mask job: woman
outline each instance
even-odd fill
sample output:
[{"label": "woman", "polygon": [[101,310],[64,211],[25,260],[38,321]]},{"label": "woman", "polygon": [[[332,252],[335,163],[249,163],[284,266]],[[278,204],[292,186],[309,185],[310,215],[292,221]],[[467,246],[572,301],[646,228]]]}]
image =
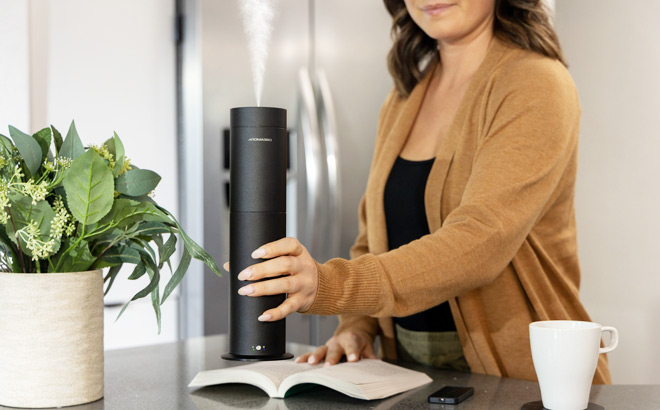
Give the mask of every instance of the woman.
[{"label": "woman", "polygon": [[[389,67],[396,85],[382,108],[373,161],[364,198],[360,205],[360,232],[351,252],[352,260],[334,259],[322,265],[315,262],[296,239],[287,238],[265,245],[254,252],[253,257],[268,259],[239,273],[241,281],[286,276],[241,287],[239,294],[253,296],[289,293],[286,303],[259,316],[260,321],[278,320],[295,311],[317,314],[342,314],[335,336],[303,361],[335,363],[345,354],[349,361],[374,356],[372,342],[379,333],[384,357],[401,357],[438,366],[516,378],[536,379],[529,347],[528,324],[533,321],[555,319],[590,320],[578,298],[579,276],[573,201],[576,172],[580,108],[575,87],[563,63],[560,47],[541,0],[524,0],[404,0],[384,0],[394,20],[395,43],[389,57]],[[611,382],[605,356],[601,355],[594,382]]]}]

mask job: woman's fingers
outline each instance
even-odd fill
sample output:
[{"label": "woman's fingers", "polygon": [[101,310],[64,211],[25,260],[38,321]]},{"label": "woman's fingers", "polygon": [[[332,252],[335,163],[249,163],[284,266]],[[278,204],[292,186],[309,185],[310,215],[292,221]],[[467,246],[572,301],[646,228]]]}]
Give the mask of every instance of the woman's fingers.
[{"label": "woman's fingers", "polygon": [[260,321],[274,321],[282,319],[292,313],[299,311],[303,312],[309,309],[314,301],[316,294],[316,284],[310,284],[307,277],[299,276],[287,276],[274,279],[253,283],[238,289],[238,293],[245,296],[256,297],[267,295],[288,294],[287,298],[282,304],[275,308],[266,311],[257,319]]},{"label": "woman's fingers", "polygon": [[348,333],[344,333],[341,342],[344,351],[348,362],[352,362],[356,361],[360,359],[360,354],[364,346],[364,341],[356,334],[352,332]]},{"label": "woman's fingers", "polygon": [[277,258],[253,265],[246,268],[238,274],[238,279],[244,281],[251,280],[251,281],[291,274],[299,270],[300,264],[299,258],[292,256],[282,256]]},{"label": "woman's fingers", "polygon": [[297,363],[303,363],[308,362],[309,358],[313,354],[310,352],[303,354],[296,358],[295,361]]},{"label": "woman's fingers", "polygon": [[326,360],[330,365],[336,364],[340,360],[342,355],[346,356],[347,361],[354,362],[364,358],[377,359],[377,357],[374,353],[371,339],[361,332],[345,331],[335,336],[328,341],[329,348]]},{"label": "woman's fingers", "polygon": [[344,353],[343,349],[337,347],[333,347],[328,349],[325,359],[325,366],[329,366],[337,364],[340,360]]},{"label": "woman's fingers", "polygon": [[344,355],[350,363],[363,359],[378,359],[374,353],[373,346],[370,338],[361,332],[345,331],[329,339],[324,346],[319,347],[313,352],[304,354],[295,361],[299,363],[306,362],[312,364],[319,363],[325,359],[326,366],[337,364]]},{"label": "woman's fingers", "polygon": [[294,238],[284,238],[264,245],[253,252],[252,257],[268,260],[248,267],[238,274],[238,279],[243,281],[250,280],[249,284],[238,289],[239,295],[254,297],[269,295],[288,294],[288,298],[279,306],[262,313],[257,319],[263,322],[279,320],[296,311],[307,311],[315,300],[318,284],[318,271],[314,260],[300,242]]},{"label": "woman's fingers", "polygon": [[296,363],[302,363],[306,362],[310,364],[316,364],[320,362],[324,359],[327,350],[327,346],[321,346],[314,351],[315,352],[310,352],[303,355],[296,359]]},{"label": "woman's fingers", "polygon": [[276,241],[263,245],[256,250],[251,254],[252,258],[257,259],[268,259],[284,255],[298,256],[304,252],[304,248],[297,239],[290,237],[286,237]]},{"label": "woman's fingers", "polygon": [[299,289],[298,280],[290,276],[284,276],[278,278],[266,281],[252,283],[237,289],[240,295],[257,297],[258,296],[282,294],[283,293],[294,293]]},{"label": "woman's fingers", "polygon": [[361,354],[362,359],[363,358],[370,359],[378,359],[378,358],[373,349],[373,344],[369,343],[368,342]]},{"label": "woman's fingers", "polygon": [[316,364],[322,362],[327,354],[328,348],[327,346],[322,346],[318,348],[310,355],[308,359],[308,363],[312,364]]},{"label": "woman's fingers", "polygon": [[255,259],[270,259],[270,260],[250,266],[239,273],[238,280],[256,280],[289,274],[299,270],[301,263],[299,257],[305,254],[305,248],[296,238],[287,237],[264,245],[253,252],[251,256]]},{"label": "woman's fingers", "polygon": [[283,302],[276,308],[267,310],[256,319],[261,322],[273,322],[277,320],[283,319],[292,313],[296,312],[300,309],[304,310],[302,305],[298,299],[294,297],[290,297]]}]

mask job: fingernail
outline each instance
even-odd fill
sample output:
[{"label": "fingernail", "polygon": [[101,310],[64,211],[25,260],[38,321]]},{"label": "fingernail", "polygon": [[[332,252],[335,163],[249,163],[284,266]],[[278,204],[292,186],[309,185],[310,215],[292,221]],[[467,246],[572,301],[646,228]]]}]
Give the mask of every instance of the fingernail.
[{"label": "fingernail", "polygon": [[310,356],[307,362],[310,364],[315,364],[316,361],[314,356]]},{"label": "fingernail", "polygon": [[357,355],[355,354],[350,354],[348,357],[348,361],[356,361],[357,359]]},{"label": "fingernail", "polygon": [[250,268],[247,268],[238,274],[238,279],[242,281],[248,280],[252,277],[253,273],[252,269]]},{"label": "fingernail", "polygon": [[249,295],[255,292],[253,286],[249,285],[247,286],[242,287],[238,290],[238,294],[241,295]]},{"label": "fingernail", "polygon": [[258,317],[258,321],[267,321],[271,319],[272,317],[272,315],[268,314],[262,314],[262,315]]},{"label": "fingernail", "polygon": [[229,272],[229,262],[225,262],[223,266],[224,270],[227,270],[225,271]]},{"label": "fingernail", "polygon": [[325,362],[323,367],[329,367],[331,365],[330,362],[327,361]]},{"label": "fingernail", "polygon": [[266,254],[266,250],[263,248],[258,248],[258,249],[254,251],[251,255],[252,258],[254,259],[258,259],[264,257]]}]

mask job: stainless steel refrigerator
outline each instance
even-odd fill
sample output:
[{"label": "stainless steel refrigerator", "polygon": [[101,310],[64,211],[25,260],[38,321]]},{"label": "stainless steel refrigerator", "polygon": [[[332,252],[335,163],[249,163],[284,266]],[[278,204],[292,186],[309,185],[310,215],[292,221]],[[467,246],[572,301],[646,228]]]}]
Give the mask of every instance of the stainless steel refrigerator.
[{"label": "stainless steel refrigerator", "polygon": [[[390,34],[391,20],[381,0],[278,0],[266,67],[261,105],[287,108],[290,147],[287,192],[287,235],[298,237],[317,260],[322,262],[333,257],[346,257],[357,233],[357,207],[364,190],[372,155],[379,109],[393,83],[386,70],[386,56],[391,44]],[[179,44],[180,180],[182,224],[194,238],[199,239],[220,265],[229,259],[228,187],[229,180],[228,141],[230,108],[256,105],[251,75],[246,36],[242,27],[238,0],[179,0]],[[193,265],[182,286],[181,335],[185,337],[228,332],[228,279],[215,277],[198,264]],[[333,333],[337,318],[294,314],[287,319],[287,341],[322,344]]]}]

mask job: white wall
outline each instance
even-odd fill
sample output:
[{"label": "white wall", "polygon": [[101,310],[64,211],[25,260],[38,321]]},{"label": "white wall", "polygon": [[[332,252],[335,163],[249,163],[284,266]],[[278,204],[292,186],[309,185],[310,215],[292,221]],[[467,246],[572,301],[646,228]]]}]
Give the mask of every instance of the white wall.
[{"label": "white wall", "polygon": [[660,27],[660,2],[640,0],[622,2],[611,0],[556,0],[556,27],[581,99],[582,119],[578,181],[576,199],[580,255],[583,274],[582,297],[594,321],[617,327],[620,334],[619,347],[609,355],[614,383],[660,383],[660,353],[657,347],[660,340],[660,190]]},{"label": "white wall", "polygon": [[[59,0],[55,2],[40,0],[0,0],[0,132],[6,134],[7,123],[27,132],[34,132],[53,123],[64,135],[72,119],[76,121],[77,128],[84,143],[102,143],[116,131],[124,143],[128,157],[138,166],[156,171],[163,177],[154,197],[163,206],[177,215],[176,92],[175,85],[174,0]],[[106,310],[106,348],[173,341],[178,335],[176,297],[163,307],[163,330],[159,338],[150,301],[134,302],[118,322],[114,321],[119,308]],[[143,281],[129,282],[125,279],[129,272],[118,278],[105,302],[124,302],[147,284]]]},{"label": "white wall", "polygon": [[28,2],[11,0],[0,0],[0,133],[8,136],[7,126],[10,124],[20,129],[26,129],[29,125],[30,118],[29,101],[29,60],[28,23]]}]

